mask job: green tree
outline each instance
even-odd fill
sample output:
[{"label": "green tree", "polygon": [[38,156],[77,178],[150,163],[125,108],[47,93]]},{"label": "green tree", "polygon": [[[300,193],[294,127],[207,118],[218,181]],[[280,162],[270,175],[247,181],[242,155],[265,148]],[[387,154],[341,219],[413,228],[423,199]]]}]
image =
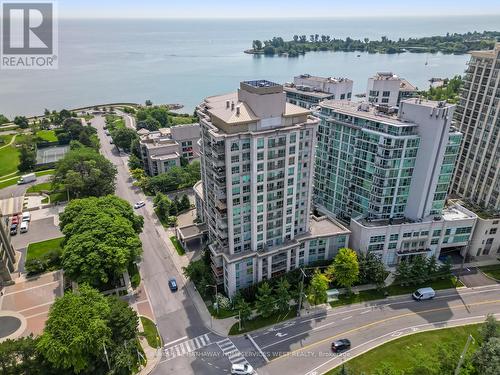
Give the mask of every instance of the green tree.
[{"label": "green tree", "polygon": [[77,293],[66,293],[56,300],[50,311],[49,317],[46,323],[44,332],[37,344],[38,349],[54,367],[62,369],[70,369],[79,374],[84,370],[89,373],[100,365],[95,362],[103,361],[102,354],[103,348],[111,343],[112,331],[108,326],[107,317],[110,313],[110,308],[104,296],[97,291],[83,284]]},{"label": "green tree", "polygon": [[128,128],[119,128],[111,133],[114,144],[118,147],[122,149],[126,152],[130,152],[130,148],[134,139],[139,138],[135,130]]},{"label": "green tree", "polygon": [[117,172],[116,167],[102,155],[95,151],[89,148],[72,149],[57,163],[53,180],[55,185],[69,190],[72,195],[77,197],[98,196],[108,195],[113,193],[115,189],[115,179]]},{"label": "green tree", "polygon": [[290,284],[285,278],[281,278],[278,282],[276,288],[275,287],[276,305],[277,309],[284,313],[290,311],[290,299],[291,301]]},{"label": "green tree", "polygon": [[36,151],[29,145],[23,144],[21,147],[19,155],[20,162],[18,167],[19,171],[24,172],[33,170],[36,164]]},{"label": "green tree", "polygon": [[439,273],[441,276],[441,278],[445,278],[450,277],[452,269],[452,260],[450,256],[447,256],[444,262],[439,268]]},{"label": "green tree", "polygon": [[307,290],[307,298],[309,302],[314,305],[325,303],[327,302],[327,293],[329,282],[328,277],[324,274],[317,270],[314,273]]},{"label": "green tree", "polygon": [[415,285],[419,285],[428,280],[427,268],[427,264],[426,259],[422,256],[416,256],[410,264],[410,283]]},{"label": "green tree", "polygon": [[29,127],[29,123],[27,118],[24,116],[16,116],[14,119],[14,124],[18,126],[22,129],[26,129]]},{"label": "green tree", "polygon": [[139,130],[144,128],[150,131],[157,131],[161,126],[160,122],[155,119],[151,117],[148,117],[145,119],[137,122],[136,128]]},{"label": "green tree", "polygon": [[473,363],[476,368],[478,374],[485,375],[498,375],[500,372],[500,338],[496,337],[491,337],[488,341],[483,343],[478,351],[474,355],[473,359]]},{"label": "green tree", "polygon": [[48,373],[48,369],[44,368],[43,359],[36,349],[37,339],[32,336],[28,336],[12,340],[7,340],[0,343],[0,373],[8,375],[22,374],[41,375]]},{"label": "green tree", "polygon": [[409,262],[403,260],[397,265],[396,272],[396,280],[403,285],[406,285],[411,279],[411,269],[409,263]]},{"label": "green tree", "polygon": [[161,193],[157,193],[157,194],[154,199],[155,210],[161,221],[167,221],[171,211],[172,206],[172,202],[165,194]]},{"label": "green tree", "polygon": [[180,204],[182,208],[182,210],[186,210],[190,208],[191,206],[191,204],[188,196],[186,195],[188,194],[183,194],[181,200],[180,199]]},{"label": "green tree", "polygon": [[334,260],[333,265],[332,263],[334,277],[337,283],[342,286],[346,288],[349,293],[352,285],[358,280],[359,270],[359,266],[356,252],[351,249],[347,248],[343,248],[339,250],[339,251]]},{"label": "green tree", "polygon": [[65,274],[72,279],[80,283],[85,282],[97,287],[105,285],[118,279],[131,263],[137,259],[141,252],[141,241],[128,220],[122,217],[114,217],[104,214],[98,214],[92,219],[85,218],[75,220],[74,231],[66,240],[63,248],[62,263]]},{"label": "green tree", "polygon": [[0,114],[0,125],[2,125],[6,123],[9,123],[10,121],[7,117],[2,114]]},{"label": "green tree", "polygon": [[486,342],[495,337],[500,337],[500,325],[493,314],[488,314],[487,318],[484,324],[481,328],[480,332],[483,339],[483,342]]},{"label": "green tree", "polygon": [[83,220],[90,221],[99,214],[105,214],[114,217],[121,217],[127,219],[130,224],[136,233],[141,233],[143,226],[144,220],[142,216],[136,215],[130,204],[125,200],[113,195],[109,195],[104,197],[91,197],[83,199],[76,199],[71,201],[60,215],[60,228],[66,236],[70,236],[74,233],[78,233],[78,227],[77,220]]},{"label": "green tree", "polygon": [[255,50],[261,50],[262,48],[262,42],[259,40],[254,40],[252,44],[252,48]]},{"label": "green tree", "polygon": [[140,158],[133,154],[132,153],[129,157],[128,162],[128,166],[130,170],[139,169],[143,168],[142,167],[142,162]]},{"label": "green tree", "polygon": [[237,309],[239,313],[239,317],[241,320],[242,325],[247,321],[249,320],[252,314],[252,310],[249,303],[245,301],[245,299],[241,297],[236,299],[235,308]]},{"label": "green tree", "polygon": [[256,297],[256,301],[255,303],[256,309],[261,316],[265,318],[270,317],[274,312],[276,307],[276,303],[275,299],[272,294],[272,290],[267,282],[263,282],[258,289]]}]

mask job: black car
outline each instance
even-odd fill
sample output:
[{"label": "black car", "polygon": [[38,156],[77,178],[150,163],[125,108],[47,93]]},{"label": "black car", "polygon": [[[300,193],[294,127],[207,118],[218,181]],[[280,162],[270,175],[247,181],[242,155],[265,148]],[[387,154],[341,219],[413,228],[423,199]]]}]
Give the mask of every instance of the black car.
[{"label": "black car", "polygon": [[16,235],[18,231],[18,224],[12,224],[10,227],[10,234],[12,235]]},{"label": "black car", "polygon": [[331,347],[332,351],[337,353],[338,352],[349,350],[351,346],[351,342],[347,339],[342,339],[332,342]]},{"label": "black car", "polygon": [[168,284],[171,291],[177,291],[178,289],[178,287],[175,279],[173,278],[168,281]]}]

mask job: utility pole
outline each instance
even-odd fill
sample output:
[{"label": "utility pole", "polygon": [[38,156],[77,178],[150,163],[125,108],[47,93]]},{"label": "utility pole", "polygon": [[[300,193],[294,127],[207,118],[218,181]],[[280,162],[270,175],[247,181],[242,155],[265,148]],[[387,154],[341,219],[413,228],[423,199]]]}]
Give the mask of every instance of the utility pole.
[{"label": "utility pole", "polygon": [[219,307],[218,300],[217,296],[218,298],[218,293],[217,284],[213,285],[208,284],[208,285],[205,286],[210,287],[216,288],[215,289],[215,294],[216,306],[217,316],[219,313]]},{"label": "utility pole", "polygon": [[241,325],[241,311],[240,309],[238,313],[239,319],[239,330],[240,332],[242,328]]},{"label": "utility pole", "polygon": [[455,370],[454,375],[459,375],[461,367],[465,358],[465,356],[470,345],[471,341],[474,341],[474,338],[469,334],[467,341],[463,350],[460,356],[459,361]]},{"label": "utility pole", "polygon": [[305,273],[303,269],[301,268],[300,267],[301,273],[300,291],[299,294],[299,301],[297,313],[297,317],[298,315],[299,317],[302,304],[303,292],[304,283]]},{"label": "utility pole", "polygon": [[104,341],[103,344],[104,352],[106,360],[108,367],[109,370],[111,370],[108,356],[107,352]]}]

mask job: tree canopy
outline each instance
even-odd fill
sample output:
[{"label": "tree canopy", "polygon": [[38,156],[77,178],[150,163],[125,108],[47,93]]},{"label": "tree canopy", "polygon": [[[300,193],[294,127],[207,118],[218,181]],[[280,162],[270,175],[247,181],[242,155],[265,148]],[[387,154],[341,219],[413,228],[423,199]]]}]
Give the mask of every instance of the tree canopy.
[{"label": "tree canopy", "polygon": [[126,152],[130,152],[133,141],[138,138],[137,132],[135,130],[128,128],[119,128],[111,132],[112,137],[114,144],[118,147],[122,149]]},{"label": "tree canopy", "polygon": [[194,161],[184,167],[175,166],[171,168],[166,172],[150,178],[145,182],[145,190],[154,193],[159,193],[157,192],[165,193],[193,186],[201,177],[199,161]]},{"label": "tree canopy", "polygon": [[70,278],[78,282],[84,282],[97,287],[105,286],[118,279],[131,263],[135,261],[142,252],[141,242],[138,236],[142,229],[143,223],[143,218],[134,214],[130,205],[122,199],[112,196],[107,197],[79,199],[70,202],[60,217],[60,227],[65,236],[62,257],[62,265],[65,272]]},{"label": "tree canopy", "polygon": [[347,248],[341,248],[335,258],[330,271],[333,276],[334,280],[340,285],[350,290],[351,286],[358,280],[359,272],[359,266],[356,252],[354,250]]},{"label": "tree canopy", "polygon": [[57,162],[53,181],[55,185],[67,189],[74,197],[102,196],[114,193],[115,187],[115,179],[117,171],[114,165],[102,155],[95,151],[89,148],[78,148],[69,151],[64,158]]},{"label": "tree canopy", "polygon": [[[51,365],[56,373],[67,373],[103,374],[108,373],[105,350],[113,373],[118,374],[129,374],[137,362],[136,348],[138,319],[137,315],[125,302],[113,297],[105,297],[96,290],[82,284],[77,292],[69,292],[58,298],[51,308],[44,332],[36,344],[36,349]],[[125,355],[127,361],[122,360]]]}]

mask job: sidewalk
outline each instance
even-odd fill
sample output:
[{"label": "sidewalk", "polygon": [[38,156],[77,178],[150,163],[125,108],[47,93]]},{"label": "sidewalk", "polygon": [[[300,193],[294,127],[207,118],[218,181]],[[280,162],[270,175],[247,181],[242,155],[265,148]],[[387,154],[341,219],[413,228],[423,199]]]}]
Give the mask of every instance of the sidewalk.
[{"label": "sidewalk", "polygon": [[138,372],[138,374],[143,375],[148,375],[156,368],[160,361],[162,356],[161,353],[161,349],[155,349],[150,346],[145,338],[140,338],[140,342],[142,347],[144,351],[147,362],[145,367]]}]

